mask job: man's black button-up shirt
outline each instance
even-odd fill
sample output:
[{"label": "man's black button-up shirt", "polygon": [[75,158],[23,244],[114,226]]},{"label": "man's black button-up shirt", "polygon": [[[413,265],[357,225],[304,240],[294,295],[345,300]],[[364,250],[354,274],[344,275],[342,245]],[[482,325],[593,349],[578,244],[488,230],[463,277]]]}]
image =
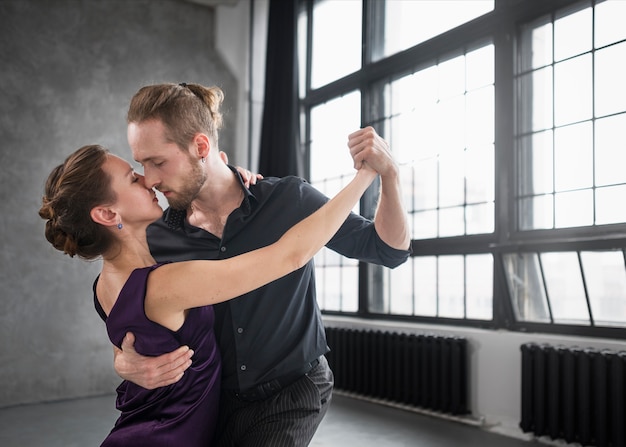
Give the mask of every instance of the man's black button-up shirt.
[{"label": "man's black button-up shirt", "polygon": [[[294,371],[328,351],[322,319],[315,296],[314,264],[311,260],[306,266],[284,277],[235,299],[214,306],[216,314],[216,332],[223,361],[222,387],[232,390],[244,390]],[[186,222],[186,212],[168,208],[160,219],[148,228],[148,241],[153,255],[157,261],[177,261],[197,259],[217,260],[227,258],[276,242],[285,231],[323,205],[328,199],[304,180],[296,177],[265,178],[249,188],[240,207],[231,213],[225,225],[221,239]],[[393,267],[400,265],[408,258],[409,252],[388,247],[377,235],[372,222],[352,213],[327,246],[342,255],[368,262]]]}]

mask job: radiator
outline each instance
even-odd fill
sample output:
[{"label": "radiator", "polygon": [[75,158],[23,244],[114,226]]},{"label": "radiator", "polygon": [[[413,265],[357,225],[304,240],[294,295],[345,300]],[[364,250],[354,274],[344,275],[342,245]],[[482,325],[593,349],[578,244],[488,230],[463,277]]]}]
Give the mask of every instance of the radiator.
[{"label": "radiator", "polygon": [[525,432],[532,432],[538,436],[544,436],[569,443],[575,442],[585,446],[599,446],[624,447],[626,418],[624,410],[626,399],[625,389],[626,379],[625,367],[626,363],[626,352],[616,352],[605,350],[570,348],[559,346],[541,345],[529,343],[521,346],[522,365],[521,416],[520,428]]},{"label": "radiator", "polygon": [[458,337],[448,337],[341,328],[326,328],[328,344],[331,350],[326,356],[334,373],[336,389],[362,396],[454,415],[469,414],[467,399],[468,390],[467,345],[466,339]]}]

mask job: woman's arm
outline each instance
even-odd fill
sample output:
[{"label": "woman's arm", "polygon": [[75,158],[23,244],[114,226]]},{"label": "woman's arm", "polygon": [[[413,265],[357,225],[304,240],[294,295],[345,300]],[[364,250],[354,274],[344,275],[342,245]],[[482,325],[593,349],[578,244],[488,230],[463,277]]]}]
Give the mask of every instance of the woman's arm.
[{"label": "woman's arm", "polygon": [[190,261],[167,264],[152,272],[149,278],[148,294],[146,298],[146,312],[150,318],[163,324],[162,319],[190,308],[222,302],[241,295],[264,285],[304,266],[330,239],[334,235],[377,174],[365,165],[356,174],[353,180],[340,191],[337,195],[315,212],[292,227],[276,242],[270,245],[229,259],[216,261]]}]

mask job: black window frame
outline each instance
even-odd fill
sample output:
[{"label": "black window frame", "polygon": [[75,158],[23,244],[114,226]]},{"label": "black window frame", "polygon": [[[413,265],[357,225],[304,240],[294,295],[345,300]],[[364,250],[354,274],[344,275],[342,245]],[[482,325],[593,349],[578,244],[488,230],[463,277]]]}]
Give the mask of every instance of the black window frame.
[{"label": "black window frame", "polygon": [[[626,327],[602,327],[516,321],[505,276],[503,257],[505,253],[531,251],[571,251],[626,248],[626,224],[544,230],[518,231],[516,227],[517,215],[514,193],[516,187],[515,144],[516,96],[515,73],[518,62],[518,34],[521,26],[547,15],[553,15],[565,8],[575,8],[581,4],[596,5],[596,0],[546,0],[542,1],[510,0],[495,0],[495,9],[489,13],[406,50],[373,62],[372,54],[380,50],[377,46],[383,33],[384,3],[378,0],[363,0],[362,69],[316,89],[311,89],[311,47],[307,45],[305,95],[300,100],[306,170],[308,175],[311,137],[309,123],[311,108],[355,90],[360,90],[362,99],[361,123],[377,126],[373,114],[384,118],[383,111],[371,112],[381,105],[377,96],[381,92],[376,86],[485,44],[493,43],[495,52],[495,171],[495,228],[493,233],[412,241],[413,256],[462,255],[490,253],[494,256],[493,319],[489,321],[465,319],[381,314],[368,311],[368,303],[372,296],[381,296],[383,284],[378,279],[381,267],[360,263],[359,268],[359,310],[354,313],[323,311],[327,315],[355,316],[360,318],[496,329],[524,332],[535,332],[626,339]],[[373,217],[377,186],[375,184],[361,201],[361,210],[366,217]],[[307,41],[311,42],[313,5],[317,0],[300,0],[300,5],[307,14]]]}]

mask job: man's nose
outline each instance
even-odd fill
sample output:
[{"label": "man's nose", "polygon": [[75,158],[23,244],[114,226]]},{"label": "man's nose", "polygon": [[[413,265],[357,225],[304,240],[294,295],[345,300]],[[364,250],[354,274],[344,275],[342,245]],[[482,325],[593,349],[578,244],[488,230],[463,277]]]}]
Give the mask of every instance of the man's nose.
[{"label": "man's nose", "polygon": [[150,169],[146,169],[144,168],[143,180],[146,187],[151,189],[157,187],[160,183],[160,181],[156,175]]}]

